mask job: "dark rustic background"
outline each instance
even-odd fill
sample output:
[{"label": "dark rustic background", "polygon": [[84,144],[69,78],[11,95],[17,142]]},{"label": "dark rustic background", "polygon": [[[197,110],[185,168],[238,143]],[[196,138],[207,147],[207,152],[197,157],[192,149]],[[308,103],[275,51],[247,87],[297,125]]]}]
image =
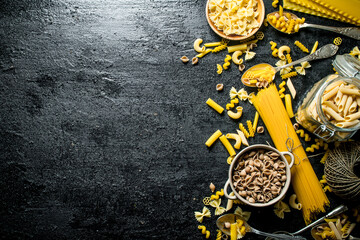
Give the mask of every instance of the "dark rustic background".
[{"label": "dark rustic background", "polygon": [[[210,97],[222,105],[229,101],[228,94],[231,87],[242,88],[239,69],[233,65],[221,75],[216,74],[216,64],[223,62],[226,51],[206,56],[195,66],[181,63],[179,58],[184,55],[194,57],[193,42],[196,38],[203,38],[205,42],[221,40],[209,27],[205,18],[205,0],[133,0],[58,0],[1,0],[0,5],[0,132],[0,236],[4,239],[203,239],[193,213],[202,209],[202,197],[210,196],[209,183],[213,182],[219,190],[226,181],[228,168],[226,160],[228,154],[219,142],[209,149],[203,143],[218,128],[224,133],[235,131],[239,123],[211,110],[204,102]],[[317,39],[320,46],[331,43],[338,34],[312,29],[305,29],[293,36],[284,35],[269,27],[262,29],[266,38],[258,43],[256,58],[246,64],[247,67],[264,61],[274,65],[277,60],[271,56],[269,41],[274,40],[280,45],[286,44],[293,48],[292,57],[297,59],[306,55],[294,47],[293,41],[299,40],[310,48]],[[252,211],[251,225],[270,232],[280,230],[295,231],[304,225],[300,212],[294,210],[281,220],[274,215],[272,207],[259,209],[242,206],[246,210]],[[332,58],[312,63],[305,76],[293,78],[298,94],[294,104],[299,104],[304,94],[313,83],[332,72]],[[304,14],[296,13],[301,17],[306,17],[308,22],[339,26],[349,25]],[[360,42],[345,37],[338,54],[347,53]],[[244,111],[243,121],[253,118],[255,111],[249,103],[243,103]],[[318,157],[310,158],[319,177],[324,173]],[[250,143],[265,143],[271,139],[267,134],[250,139]],[[215,239],[215,217],[204,221]],[[217,82],[225,85],[224,91],[219,93],[214,89]],[[343,201],[330,194],[333,207]],[[270,0],[265,1],[267,13],[274,11]],[[249,234],[245,239],[258,239],[253,235]],[[303,236],[311,237],[307,231]]]}]

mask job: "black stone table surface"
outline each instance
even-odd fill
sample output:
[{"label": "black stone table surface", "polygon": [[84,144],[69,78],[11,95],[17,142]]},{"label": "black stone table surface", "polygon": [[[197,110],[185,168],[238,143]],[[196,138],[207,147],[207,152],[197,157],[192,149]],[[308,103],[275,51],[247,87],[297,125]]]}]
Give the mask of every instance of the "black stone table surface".
[{"label": "black stone table surface", "polygon": [[[204,103],[210,97],[224,106],[229,100],[228,94],[231,87],[242,88],[239,69],[233,64],[219,76],[216,72],[216,64],[224,61],[226,51],[206,56],[196,65],[182,63],[179,58],[184,55],[194,57],[193,43],[196,38],[203,38],[205,43],[221,40],[209,27],[205,17],[206,0],[31,0],[1,0],[0,5],[0,231],[1,239],[204,239],[193,213],[203,208],[202,199],[211,195],[208,185],[213,182],[219,191],[225,183],[228,175],[227,152],[220,142],[209,149],[204,144],[208,137],[219,128],[224,133],[236,131],[239,123],[223,115],[219,115]],[[331,42],[339,34],[313,29],[305,29],[295,35],[286,35],[264,26],[265,39],[258,42],[255,59],[245,63],[247,68],[258,63],[267,62],[274,65],[277,60],[271,56],[269,40],[291,47],[293,60],[306,55],[294,46],[294,41],[299,40],[310,48],[317,39],[320,47]],[[272,207],[257,209],[242,205],[243,210],[253,212],[249,223],[259,229],[271,232],[282,230],[293,232],[304,226],[301,212],[293,210],[282,219],[275,217]],[[332,65],[333,58],[311,63],[312,67],[306,70],[306,75],[292,78],[297,92],[294,108],[302,101],[304,95],[314,83],[333,72]],[[301,13],[295,13],[313,23],[338,26],[350,25]],[[343,41],[338,54],[348,53],[360,42],[341,35]],[[202,223],[211,231],[211,239],[216,239],[214,208],[210,208],[213,216]],[[255,109],[248,103],[243,103],[244,113],[241,122],[254,117]],[[249,140],[250,144],[272,142],[266,131],[263,135],[258,134]],[[310,158],[316,172],[320,178],[323,173],[320,156]],[[344,201],[330,193],[331,208]],[[274,11],[270,0],[265,1],[266,13]],[[214,87],[219,83],[224,83],[224,90],[218,93]],[[244,239],[262,239],[249,233]],[[275,81],[278,85],[282,81],[278,75]],[[310,239],[310,232],[302,234]]]}]

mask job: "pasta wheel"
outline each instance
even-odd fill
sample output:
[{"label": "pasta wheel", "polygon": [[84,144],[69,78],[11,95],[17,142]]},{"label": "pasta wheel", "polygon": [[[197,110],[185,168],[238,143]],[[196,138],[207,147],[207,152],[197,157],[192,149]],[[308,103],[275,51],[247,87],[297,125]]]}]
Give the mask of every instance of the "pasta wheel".
[{"label": "pasta wheel", "polygon": [[339,37],[336,37],[333,42],[334,42],[335,45],[341,45],[342,41],[343,40]]},{"label": "pasta wheel", "polygon": [[264,33],[260,31],[259,30],[256,34],[256,38],[259,40],[263,40],[264,36]]}]

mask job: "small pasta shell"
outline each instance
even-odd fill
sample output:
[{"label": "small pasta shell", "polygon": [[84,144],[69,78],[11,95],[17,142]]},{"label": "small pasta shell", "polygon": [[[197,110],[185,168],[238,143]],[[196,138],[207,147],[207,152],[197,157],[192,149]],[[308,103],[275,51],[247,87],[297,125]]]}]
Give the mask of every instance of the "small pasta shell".
[{"label": "small pasta shell", "polygon": [[192,64],[194,65],[198,63],[199,59],[197,57],[193,57],[192,60]]},{"label": "small pasta shell", "polygon": [[239,71],[241,71],[241,72],[245,69],[245,65],[243,64],[239,64]]},{"label": "small pasta shell", "polygon": [[218,91],[222,91],[224,87],[225,86],[221,83],[220,83],[216,85],[216,90]]},{"label": "small pasta shell", "polygon": [[264,131],[264,127],[262,126],[258,126],[257,129],[257,133],[263,133]]},{"label": "small pasta shell", "polygon": [[185,56],[183,56],[179,59],[184,63],[187,63],[189,60],[189,58]]}]

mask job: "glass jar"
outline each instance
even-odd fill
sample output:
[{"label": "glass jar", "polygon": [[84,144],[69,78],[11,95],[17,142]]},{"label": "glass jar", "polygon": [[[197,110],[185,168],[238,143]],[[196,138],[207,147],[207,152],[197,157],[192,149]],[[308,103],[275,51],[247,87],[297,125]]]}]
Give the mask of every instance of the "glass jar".
[{"label": "glass jar", "polygon": [[[343,55],[337,55],[333,63],[333,65],[338,74],[333,74],[329,75],[317,82],[307,94],[295,115],[296,121],[306,129],[314,134],[318,137],[328,142],[335,141],[340,141],[348,139],[352,137],[360,127],[360,122],[348,127],[339,127],[343,124],[342,120],[332,120],[328,110],[330,108],[326,106],[325,107],[323,99],[325,90],[329,87],[339,85],[343,83],[347,86],[353,84],[356,88],[360,89],[360,60],[350,55],[347,54]],[[339,113],[339,109],[337,113],[342,114],[341,119],[345,119],[344,111]],[[327,101],[325,98],[325,102],[330,105],[331,100]],[[356,97],[353,95],[353,101],[356,101]],[[356,105],[357,110],[358,112],[360,108]]]}]

